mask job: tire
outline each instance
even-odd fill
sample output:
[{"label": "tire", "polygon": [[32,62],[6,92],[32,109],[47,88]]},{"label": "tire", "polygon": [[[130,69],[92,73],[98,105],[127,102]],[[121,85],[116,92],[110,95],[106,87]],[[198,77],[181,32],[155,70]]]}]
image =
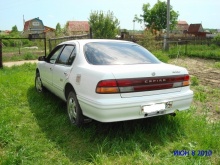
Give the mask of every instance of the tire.
[{"label": "tire", "polygon": [[84,117],[76,96],[74,92],[72,91],[70,91],[68,95],[67,102],[67,111],[69,118],[70,121],[72,125],[75,125],[79,127],[83,125],[84,121]]},{"label": "tire", "polygon": [[45,90],[45,89],[43,85],[41,80],[40,75],[39,73],[36,73],[35,82],[35,88],[39,93],[43,93]]}]

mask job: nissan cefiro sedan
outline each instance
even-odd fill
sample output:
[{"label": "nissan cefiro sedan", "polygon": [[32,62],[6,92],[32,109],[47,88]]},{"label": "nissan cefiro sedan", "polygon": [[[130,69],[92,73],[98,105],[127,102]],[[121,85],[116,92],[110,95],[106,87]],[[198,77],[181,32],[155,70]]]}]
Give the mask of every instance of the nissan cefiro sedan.
[{"label": "nissan cefiro sedan", "polygon": [[73,40],[64,42],[56,46],[48,56],[39,57],[36,70],[35,87],[38,92],[42,92],[47,89],[67,103],[67,112],[71,123],[77,126],[81,126],[86,120],[91,119],[102,122],[111,122],[141,119],[168,114],[173,114],[177,111],[187,110],[189,108],[193,98],[193,92],[190,88],[190,77],[188,72],[185,68],[164,63],[159,60],[145,48],[133,42],[116,40],[86,39],[82,40]]}]

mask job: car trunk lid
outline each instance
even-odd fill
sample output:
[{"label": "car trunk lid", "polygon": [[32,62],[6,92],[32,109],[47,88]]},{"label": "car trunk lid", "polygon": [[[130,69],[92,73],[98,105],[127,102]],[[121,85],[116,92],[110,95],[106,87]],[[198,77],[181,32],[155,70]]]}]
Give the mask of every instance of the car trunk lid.
[{"label": "car trunk lid", "polygon": [[120,93],[121,97],[134,97],[150,95],[164,94],[166,93],[179,92],[181,91],[181,87],[184,86],[188,85],[189,78],[188,73],[185,68],[183,68],[167,64],[144,64],[146,65],[117,66],[112,70],[112,74],[113,74],[116,80]]}]

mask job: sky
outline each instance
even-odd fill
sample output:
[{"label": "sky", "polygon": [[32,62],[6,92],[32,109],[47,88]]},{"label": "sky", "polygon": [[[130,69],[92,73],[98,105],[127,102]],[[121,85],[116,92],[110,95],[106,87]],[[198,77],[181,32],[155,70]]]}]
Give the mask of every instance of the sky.
[{"label": "sky", "polygon": [[[157,2],[157,0],[0,0],[0,30],[10,30],[16,25],[19,31],[23,31],[23,16],[26,21],[38,17],[43,21],[44,25],[54,28],[56,27],[57,23],[60,23],[63,28],[67,21],[88,21],[91,11],[102,11],[106,13],[109,11],[113,12],[115,17],[120,21],[120,28],[123,29],[133,30],[133,28],[136,30],[142,30],[145,26],[136,22],[134,24],[133,21],[135,14],[139,15],[143,13],[142,8],[143,4],[149,3],[152,8]],[[205,28],[220,29],[220,0],[170,0],[170,3],[174,11],[178,11],[179,15],[178,20],[182,20],[187,21],[188,24],[195,23],[202,23],[204,29]],[[166,0],[160,0],[163,1],[168,1]]]}]

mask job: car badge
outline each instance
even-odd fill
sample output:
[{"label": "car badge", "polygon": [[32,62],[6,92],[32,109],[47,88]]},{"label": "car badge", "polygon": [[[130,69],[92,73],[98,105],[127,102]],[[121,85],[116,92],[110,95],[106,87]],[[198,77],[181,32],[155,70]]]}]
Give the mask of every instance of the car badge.
[{"label": "car badge", "polygon": [[157,74],[154,72],[152,72],[152,76],[155,76]]}]

